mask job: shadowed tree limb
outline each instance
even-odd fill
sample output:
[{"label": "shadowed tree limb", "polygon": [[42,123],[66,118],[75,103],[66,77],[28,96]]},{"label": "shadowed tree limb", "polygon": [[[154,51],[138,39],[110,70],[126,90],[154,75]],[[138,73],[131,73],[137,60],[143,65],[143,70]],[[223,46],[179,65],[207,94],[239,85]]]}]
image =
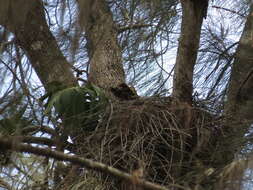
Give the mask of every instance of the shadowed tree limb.
[{"label": "shadowed tree limb", "polygon": [[180,101],[185,102],[191,104],[192,100],[193,84],[193,75],[194,65],[196,64],[197,54],[199,46],[201,28],[203,20],[204,19],[208,1],[198,0],[182,0],[181,2],[183,13],[182,17],[181,30],[181,34],[179,40],[179,45],[177,53],[176,63],[175,68],[173,86],[173,96]]},{"label": "shadowed tree limb", "polygon": [[[247,121],[251,122],[253,117],[252,111],[253,99],[252,101],[253,93],[253,78],[252,74],[253,64],[253,40],[252,35],[253,29],[253,25],[252,21],[253,17],[253,4],[250,9],[250,12],[248,17],[241,37],[239,41],[239,44],[236,51],[230,79],[230,83],[228,89],[228,100],[226,104],[226,115],[231,118],[235,121],[236,120],[240,122],[247,122]],[[238,127],[241,128],[240,124]]]},{"label": "shadowed tree limb", "polygon": [[[68,161],[74,164],[80,165],[89,169],[90,169],[102,172],[118,178],[126,180],[130,182],[133,180],[133,176],[131,174],[124,172],[112,167],[99,162],[94,161],[76,156],[68,155],[58,151],[52,151],[51,149],[45,148],[41,148],[32,146],[17,142],[17,140],[13,137],[8,137],[0,135],[0,149],[3,150],[11,150],[19,152],[23,152],[30,153],[42,156],[53,158],[57,160],[64,161]],[[145,189],[156,190],[169,190],[169,189],[163,186],[156,184],[150,182],[142,179],[138,179],[135,183],[136,185],[144,187]],[[185,188],[179,185],[172,184],[171,186],[173,186],[181,189],[185,189]]]},{"label": "shadowed tree limb", "polygon": [[2,179],[0,177],[0,187],[3,187],[4,189],[11,190],[13,189],[9,184]]}]

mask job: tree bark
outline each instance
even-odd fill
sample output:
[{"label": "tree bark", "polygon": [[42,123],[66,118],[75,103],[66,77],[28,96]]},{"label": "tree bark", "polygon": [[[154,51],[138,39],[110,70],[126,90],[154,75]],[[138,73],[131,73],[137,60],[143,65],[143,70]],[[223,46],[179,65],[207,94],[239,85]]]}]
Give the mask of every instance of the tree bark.
[{"label": "tree bark", "polygon": [[48,84],[53,81],[58,81],[63,83],[69,86],[78,85],[71,70],[71,66],[67,61],[60,50],[55,38],[50,31],[45,18],[44,7],[42,1],[38,0],[35,1],[31,0],[0,0],[0,24],[4,26],[8,30],[14,34],[16,42],[26,53],[30,61],[30,62],[42,83],[46,89]]},{"label": "tree bark", "polygon": [[[125,75],[122,63],[122,55],[120,46],[119,46],[117,37],[118,31],[113,20],[112,14],[105,0],[77,0],[79,8],[79,20],[80,26],[84,29],[86,37],[89,59],[89,63],[90,67],[88,81],[104,89],[107,95],[112,99],[120,99],[114,95],[111,90],[119,86],[123,83],[125,83]],[[121,181],[115,185],[119,187],[117,189],[128,190],[141,190],[144,189],[140,186],[133,185],[130,181],[126,180]],[[127,186],[123,185],[127,184]]]},{"label": "tree bark", "polygon": [[90,68],[89,76],[88,80],[93,83],[107,91],[112,87],[116,87],[120,84],[125,82],[125,76],[123,67],[122,62],[122,56],[121,49],[118,43],[117,38],[117,30],[115,24],[113,20],[112,14],[105,0],[78,0],[80,12],[79,19],[80,25],[84,28],[87,41],[88,51],[89,56]]},{"label": "tree bark", "polygon": [[253,5],[251,5],[249,16],[247,18],[244,29],[237,48],[231,74],[230,79],[228,90],[227,101],[225,105],[225,122],[226,126],[224,130],[225,135],[226,139],[223,140],[224,150],[228,151],[229,157],[232,158],[235,151],[241,150],[245,144],[245,134],[248,132],[249,128],[253,122],[253,39],[252,35],[253,31]]},{"label": "tree bark", "polygon": [[199,46],[200,36],[202,23],[205,16],[208,1],[198,0],[181,0],[182,10],[183,11],[181,27],[181,34],[179,40],[179,45],[177,55],[174,75],[173,88],[173,96],[181,102],[186,102],[191,104],[192,100],[193,84],[193,72],[197,57],[197,53]]},{"label": "tree bark", "polygon": [[[226,113],[227,117],[232,118],[236,123],[240,121],[240,123],[252,123],[253,117],[253,58],[253,39],[252,35],[253,31],[253,4],[250,9],[250,13],[248,17],[241,37],[239,43],[235,56],[231,74],[228,92],[226,107]],[[240,128],[242,126],[234,125],[236,126]]]},{"label": "tree bark", "polygon": [[[233,64],[228,88],[227,99],[225,103],[225,108],[224,112],[225,118],[225,125],[222,129],[224,134],[217,139],[219,143],[219,150],[222,154],[222,156],[216,155],[215,157],[216,167],[223,167],[232,162],[236,154],[244,148],[248,146],[247,137],[245,137],[252,123],[253,119],[253,40],[252,36],[253,28],[253,5],[251,5],[250,12],[247,18],[235,55]],[[215,185],[219,186],[215,189],[220,189],[231,188],[225,186],[230,185],[234,186],[226,181],[223,183],[219,183]],[[236,174],[240,179],[240,174]]]}]

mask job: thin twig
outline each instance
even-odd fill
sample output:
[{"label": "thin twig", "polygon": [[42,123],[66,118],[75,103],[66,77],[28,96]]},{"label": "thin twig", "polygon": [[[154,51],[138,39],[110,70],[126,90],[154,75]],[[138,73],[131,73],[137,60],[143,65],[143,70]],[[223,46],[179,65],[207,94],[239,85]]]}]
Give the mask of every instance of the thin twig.
[{"label": "thin twig", "polygon": [[237,14],[238,15],[244,18],[246,18],[246,16],[241,14],[240,13],[230,9],[222,7],[216,6],[212,6],[213,8],[220,9],[227,11],[231,13]]},{"label": "thin twig", "polygon": [[118,33],[120,33],[124,32],[128,30],[134,29],[138,29],[146,27],[150,27],[154,25],[150,24],[134,24],[132,25],[126,26],[118,28]]}]

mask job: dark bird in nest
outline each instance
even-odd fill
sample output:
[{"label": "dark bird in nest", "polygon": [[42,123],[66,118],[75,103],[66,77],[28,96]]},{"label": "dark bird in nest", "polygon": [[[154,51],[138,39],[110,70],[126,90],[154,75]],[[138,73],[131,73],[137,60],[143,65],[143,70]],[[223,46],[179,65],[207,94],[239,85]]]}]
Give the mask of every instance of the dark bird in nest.
[{"label": "dark bird in nest", "polygon": [[138,95],[136,91],[133,87],[131,87],[124,83],[122,83],[116,87],[112,87],[111,90],[111,91],[115,97],[119,98],[121,100],[132,100],[138,98]]}]

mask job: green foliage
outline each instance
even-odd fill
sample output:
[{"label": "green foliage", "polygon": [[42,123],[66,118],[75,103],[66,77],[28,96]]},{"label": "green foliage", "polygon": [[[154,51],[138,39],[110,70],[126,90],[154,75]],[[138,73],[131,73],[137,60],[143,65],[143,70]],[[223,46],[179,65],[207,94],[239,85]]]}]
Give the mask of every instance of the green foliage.
[{"label": "green foliage", "polygon": [[48,115],[54,106],[57,115],[63,119],[65,124],[69,129],[84,127],[84,125],[86,130],[91,126],[87,126],[97,122],[101,113],[103,112],[108,100],[101,89],[92,84],[88,84],[82,87],[72,87],[63,89],[56,92],[52,94],[48,101],[45,112]]}]

